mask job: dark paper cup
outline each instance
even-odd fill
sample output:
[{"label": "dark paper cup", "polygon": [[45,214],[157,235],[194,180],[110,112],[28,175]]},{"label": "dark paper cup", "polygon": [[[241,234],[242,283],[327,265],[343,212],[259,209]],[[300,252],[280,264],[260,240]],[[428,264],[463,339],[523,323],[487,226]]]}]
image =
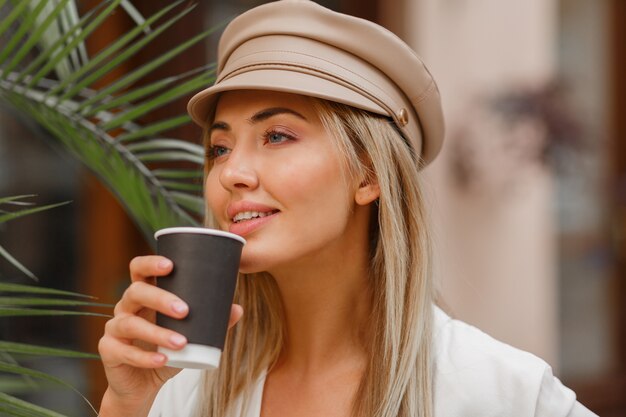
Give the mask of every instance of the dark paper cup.
[{"label": "dark paper cup", "polygon": [[187,338],[188,344],[181,350],[175,350],[159,347],[159,351],[168,357],[167,365],[180,368],[195,368],[202,369],[218,367],[225,340],[238,273],[242,249],[246,241],[241,237],[231,233],[212,229],[196,227],[176,227],[158,230],[154,235],[157,242],[157,253],[170,259],[174,265],[173,270],[169,276],[157,279],[157,286],[178,296],[189,305],[189,315],[183,319],[176,319],[157,313],[157,325],[179,332]]}]

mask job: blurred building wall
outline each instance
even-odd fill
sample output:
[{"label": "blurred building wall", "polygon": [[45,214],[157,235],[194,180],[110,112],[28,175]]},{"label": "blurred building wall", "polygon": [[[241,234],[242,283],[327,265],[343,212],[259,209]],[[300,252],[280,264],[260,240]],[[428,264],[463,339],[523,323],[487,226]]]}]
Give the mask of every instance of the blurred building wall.
[{"label": "blurred building wall", "polygon": [[607,374],[616,368],[618,354],[616,305],[615,290],[616,267],[614,251],[617,246],[609,231],[614,227],[610,206],[613,195],[611,183],[615,174],[612,166],[613,154],[618,151],[609,138],[620,136],[612,132],[611,119],[618,110],[612,108],[611,96],[616,90],[611,74],[612,51],[610,39],[611,33],[611,10],[609,1],[561,0],[560,15],[561,38],[559,47],[560,55],[559,71],[567,84],[573,87],[569,93],[578,110],[577,118],[586,128],[588,147],[576,171],[559,177],[559,194],[561,265],[561,291],[562,331],[561,368],[564,375],[584,379]]},{"label": "blurred building wall", "polygon": [[[447,123],[446,143],[440,159],[427,170],[436,235],[440,286],[444,304],[453,315],[479,327],[496,338],[537,354],[556,367],[558,363],[558,317],[556,227],[553,212],[553,179],[543,165],[510,150],[512,144],[524,143],[532,149],[542,133],[531,125],[513,132],[493,114],[489,99],[507,91],[541,86],[553,77],[556,63],[557,9],[556,0],[477,0],[409,0],[389,5],[396,11],[382,14],[388,18],[401,16],[405,20],[385,23],[392,29],[400,29],[401,34],[422,57],[438,82],[442,94]],[[398,15],[399,5],[405,12]]]}]

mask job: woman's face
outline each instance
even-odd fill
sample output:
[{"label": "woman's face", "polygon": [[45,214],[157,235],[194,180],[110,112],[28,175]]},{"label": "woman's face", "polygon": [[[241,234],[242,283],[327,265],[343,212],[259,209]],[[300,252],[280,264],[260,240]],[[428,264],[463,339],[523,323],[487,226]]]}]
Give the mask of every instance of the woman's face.
[{"label": "woman's face", "polygon": [[206,179],[206,200],[221,229],[243,236],[247,241],[242,254],[241,271],[247,273],[278,270],[282,268],[340,259],[345,261],[345,255],[356,236],[362,236],[367,226],[367,220],[357,220],[355,194],[359,187],[358,180],[344,180],[348,175],[331,137],[324,129],[310,99],[303,96],[285,93],[246,90],[222,93],[217,106],[215,118],[210,130],[210,145],[207,150],[212,166]]}]

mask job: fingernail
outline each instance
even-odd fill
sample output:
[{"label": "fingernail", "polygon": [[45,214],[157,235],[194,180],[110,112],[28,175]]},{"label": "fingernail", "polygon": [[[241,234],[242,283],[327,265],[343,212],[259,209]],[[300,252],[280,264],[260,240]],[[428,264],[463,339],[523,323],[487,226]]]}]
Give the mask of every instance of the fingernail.
[{"label": "fingernail", "polygon": [[177,300],[172,303],[172,308],[174,312],[179,313],[184,313],[188,311],[188,307],[185,302],[179,301]]},{"label": "fingernail", "polygon": [[170,260],[165,259],[158,261],[158,267],[161,269],[167,269],[171,267],[172,263]]},{"label": "fingernail", "polygon": [[176,346],[183,346],[185,343],[186,345],[187,340],[185,337],[179,334],[174,334],[170,336],[169,339],[172,344]]},{"label": "fingernail", "polygon": [[155,364],[160,364],[164,363],[167,359],[164,354],[157,353],[152,356],[152,359]]}]

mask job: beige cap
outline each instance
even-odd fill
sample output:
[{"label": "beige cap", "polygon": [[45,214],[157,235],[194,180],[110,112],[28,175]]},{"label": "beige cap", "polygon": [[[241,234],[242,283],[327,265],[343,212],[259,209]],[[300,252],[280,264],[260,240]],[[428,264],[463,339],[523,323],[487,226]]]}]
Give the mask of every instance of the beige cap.
[{"label": "beige cap", "polygon": [[281,0],[253,8],[234,19],[226,28],[219,42],[217,78],[214,85],[196,94],[188,103],[188,112],[196,123],[206,127],[212,114],[219,92],[244,89],[282,91],[316,97],[345,104],[389,117],[394,121],[420,159],[420,168],[434,159],[441,147],[444,134],[444,122],[439,91],[430,73],[415,52],[393,33],[378,25],[366,20],[335,12],[308,0]]}]

